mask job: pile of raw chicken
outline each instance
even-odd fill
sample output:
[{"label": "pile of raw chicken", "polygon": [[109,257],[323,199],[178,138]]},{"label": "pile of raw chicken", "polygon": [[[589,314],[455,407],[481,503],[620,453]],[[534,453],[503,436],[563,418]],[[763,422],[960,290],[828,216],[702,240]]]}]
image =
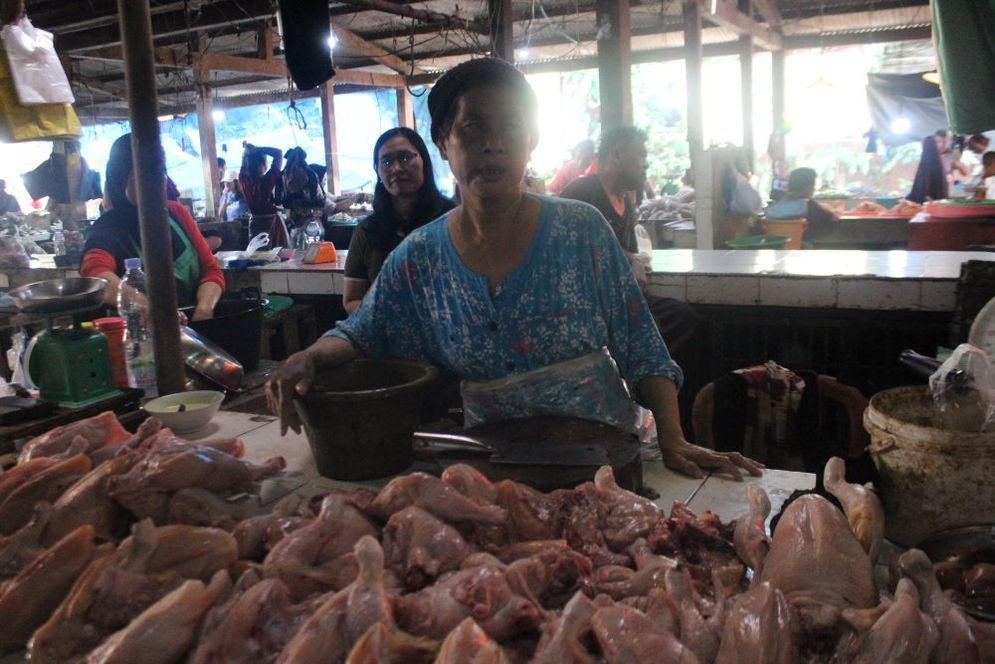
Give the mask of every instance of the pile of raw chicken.
[{"label": "pile of raw chicken", "polygon": [[0,651],[26,651],[31,662],[222,662],[477,663],[909,662],[993,662],[995,643],[992,627],[964,616],[939,589],[930,561],[918,550],[907,551],[897,561],[899,580],[894,593],[878,593],[871,570],[884,534],[882,509],[872,491],[846,482],[838,458],[827,466],[824,485],[842,503],[846,515],[821,496],[807,495],[789,504],[770,539],[764,529],[771,504],[761,489],[750,485],[748,514],[728,525],[709,512],[699,517],[677,502],[668,516],[651,502],[617,487],[609,467],[600,469],[594,482],[547,495],[510,481],[493,484],[469,466],[450,466],[440,479],[420,472],[396,478],[379,492],[361,489],[302,499],[288,498],[268,510],[259,503],[258,482],[281,472],[282,458],[258,465],[246,462],[238,439],[193,443],[179,439],[152,418],[130,435],[110,413],[54,430],[27,443],[16,466],[0,474]]}]

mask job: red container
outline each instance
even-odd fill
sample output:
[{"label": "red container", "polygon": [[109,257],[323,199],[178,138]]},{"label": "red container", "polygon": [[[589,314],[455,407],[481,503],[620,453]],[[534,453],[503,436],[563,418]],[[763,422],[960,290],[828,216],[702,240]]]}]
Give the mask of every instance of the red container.
[{"label": "red container", "polygon": [[120,317],[104,317],[93,320],[94,328],[104,334],[108,341],[109,355],[113,382],[115,387],[125,389],[129,387],[126,361],[124,353],[123,338],[125,327],[125,320]]}]

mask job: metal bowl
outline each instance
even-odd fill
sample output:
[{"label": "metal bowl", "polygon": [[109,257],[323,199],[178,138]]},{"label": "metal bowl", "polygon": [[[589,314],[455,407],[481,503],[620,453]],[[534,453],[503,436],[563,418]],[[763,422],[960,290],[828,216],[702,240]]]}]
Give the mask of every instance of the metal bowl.
[{"label": "metal bowl", "polygon": [[24,313],[37,314],[57,314],[94,308],[100,305],[107,283],[104,279],[79,277],[41,281],[32,283],[11,290],[7,293],[14,301],[16,307]]},{"label": "metal bowl", "polygon": [[181,347],[186,366],[206,378],[227,390],[237,391],[241,389],[244,376],[244,368],[234,357],[187,326],[180,326]]}]

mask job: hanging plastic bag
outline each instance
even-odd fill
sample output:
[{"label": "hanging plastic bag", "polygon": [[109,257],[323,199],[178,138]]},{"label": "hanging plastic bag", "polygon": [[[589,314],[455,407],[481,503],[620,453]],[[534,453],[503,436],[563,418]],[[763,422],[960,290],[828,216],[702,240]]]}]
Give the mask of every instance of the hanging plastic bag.
[{"label": "hanging plastic bag", "polygon": [[27,17],[23,17],[20,21],[5,26],[0,32],[7,54],[19,102],[24,106],[57,103],[73,103],[75,99],[64,70],[54,48],[53,35],[47,31],[35,28]]},{"label": "hanging plastic bag", "polygon": [[930,391],[937,406],[952,417],[951,426],[965,430],[984,431],[995,425],[995,370],[986,352],[967,343],[959,345],[929,378]]},{"label": "hanging plastic bag", "polygon": [[4,48],[0,48],[0,141],[5,142],[31,141],[41,139],[61,139],[76,138],[82,134],[82,128],[72,105],[65,103],[60,103],[25,106],[19,103]]},{"label": "hanging plastic bag", "polygon": [[466,428],[487,422],[544,415],[569,416],[600,421],[631,433],[637,431],[637,418],[636,407],[606,347],[578,358],[558,363],[539,369],[486,382],[462,381],[461,387]]}]

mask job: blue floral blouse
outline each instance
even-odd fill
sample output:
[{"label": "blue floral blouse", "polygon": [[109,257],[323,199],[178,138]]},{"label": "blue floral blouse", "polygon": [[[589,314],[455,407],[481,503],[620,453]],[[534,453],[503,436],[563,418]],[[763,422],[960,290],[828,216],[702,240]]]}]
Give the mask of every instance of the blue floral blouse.
[{"label": "blue floral blouse", "polygon": [[449,236],[447,214],[412,233],[389,257],[359,309],[326,334],[350,340],[365,356],[415,358],[436,366],[442,375],[472,381],[487,381],[573,359],[606,346],[630,387],[646,376],[663,376],[680,385],[683,373],[670,356],[627,261],[609,225],[594,207],[580,202],[535,195],[542,205],[536,236],[523,261],[491,293],[486,277],[465,267]]}]

